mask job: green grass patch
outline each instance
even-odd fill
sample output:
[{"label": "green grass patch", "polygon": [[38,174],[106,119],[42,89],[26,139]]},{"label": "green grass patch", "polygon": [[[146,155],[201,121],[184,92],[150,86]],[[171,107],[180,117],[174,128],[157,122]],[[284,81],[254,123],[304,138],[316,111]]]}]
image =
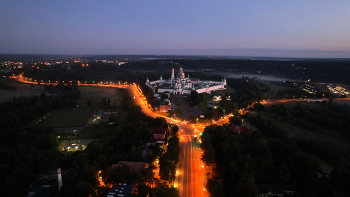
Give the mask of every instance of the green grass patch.
[{"label": "green grass patch", "polygon": [[219,95],[223,97],[224,97],[227,91],[228,94],[233,93],[234,93],[234,89],[227,85],[225,90],[221,90],[213,91],[212,95]]},{"label": "green grass patch", "polygon": [[199,103],[200,108],[202,108],[203,112],[207,112],[208,111],[207,106],[207,102],[208,100],[212,100],[212,95],[211,95],[207,93],[201,93],[201,94],[203,97],[202,101]]},{"label": "green grass patch", "polygon": [[86,107],[81,107],[78,109],[74,108],[73,110],[72,108],[66,109],[58,109],[52,112],[45,115],[46,119],[40,118],[41,119],[34,121],[36,122],[38,126],[45,127],[51,126],[56,127],[80,127],[85,125],[93,110],[93,109]]},{"label": "green grass patch", "polygon": [[79,89],[81,93],[81,97],[78,101],[79,105],[82,106],[86,106],[87,104],[88,99],[91,99],[92,104],[92,108],[96,109],[100,107],[101,101],[104,98],[109,98],[110,100],[110,105],[113,106],[119,106],[121,102],[122,97],[121,99],[122,94],[120,89],[111,87],[79,87]]},{"label": "green grass patch", "polygon": [[105,128],[101,126],[97,125],[89,125],[87,126],[79,132],[79,138],[82,139],[97,139],[102,137],[104,132],[110,129],[106,128]]},{"label": "green grass patch", "polygon": [[173,104],[175,104],[174,111],[174,112],[177,116],[181,116],[182,118],[183,114],[183,113],[178,99],[174,96],[173,99]]}]

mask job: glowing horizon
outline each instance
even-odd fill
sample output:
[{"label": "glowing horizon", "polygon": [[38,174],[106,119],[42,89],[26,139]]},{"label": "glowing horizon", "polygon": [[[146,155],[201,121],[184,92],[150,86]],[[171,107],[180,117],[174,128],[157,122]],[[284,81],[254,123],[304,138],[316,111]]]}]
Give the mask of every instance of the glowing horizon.
[{"label": "glowing horizon", "polygon": [[91,0],[83,1],[27,1],[13,0],[0,3],[0,43],[2,47],[0,53],[11,54],[109,54],[132,55],[195,55],[297,57],[350,58],[350,28],[348,24],[350,5],[350,1],[306,1],[234,1],[224,0],[217,2],[208,0],[198,1],[129,1],[116,1],[108,0],[100,2]]}]

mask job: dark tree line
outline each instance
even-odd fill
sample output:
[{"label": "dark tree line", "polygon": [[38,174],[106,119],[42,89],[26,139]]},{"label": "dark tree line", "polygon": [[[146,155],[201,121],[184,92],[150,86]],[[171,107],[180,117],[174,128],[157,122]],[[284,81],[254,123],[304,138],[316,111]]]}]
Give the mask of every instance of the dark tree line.
[{"label": "dark tree line", "polygon": [[226,92],[219,104],[220,105],[216,108],[205,111],[205,118],[217,120],[221,117],[225,115],[233,113],[237,115],[237,111],[240,109],[245,108],[255,102],[259,102],[264,98],[263,94],[270,90],[267,86],[261,83],[254,80],[249,80],[245,77],[241,78],[227,78],[227,85],[234,88],[234,92],[230,93]]},{"label": "dark tree line", "polygon": [[[170,138],[169,143],[171,151],[165,153],[158,145],[153,145],[149,147],[149,151],[146,158],[142,157],[142,143],[151,137],[151,127],[156,126],[167,126],[165,118],[152,118],[143,114],[138,106],[136,106],[126,90],[121,90],[122,96],[122,104],[118,110],[119,116],[116,121],[114,127],[104,128],[102,135],[102,139],[96,140],[89,144],[84,151],[76,151],[67,159],[59,165],[69,168],[73,168],[77,176],[71,176],[68,183],[64,184],[63,188],[61,192],[56,191],[56,196],[106,196],[109,189],[98,184],[98,180],[97,173],[101,170],[101,177],[106,184],[111,184],[124,183],[136,185],[139,192],[137,196],[161,196],[166,193],[170,196],[178,196],[178,191],[159,180],[155,180],[153,172],[154,167],[153,162],[163,154],[165,154],[175,162],[179,162],[173,156],[176,151],[176,142],[175,138]],[[111,169],[111,164],[116,164],[120,161],[132,161],[139,162],[143,161],[148,163],[149,167],[142,169],[138,172],[127,166],[122,166]],[[150,185],[158,186],[152,189]]]},{"label": "dark tree line", "polygon": [[179,162],[180,156],[180,151],[179,140],[177,136],[172,136],[168,141],[167,151],[160,156],[159,161],[160,169],[159,173],[162,180],[165,180],[171,182],[169,183],[173,183],[175,179],[176,173],[176,167]]},{"label": "dark tree line", "polygon": [[[259,183],[264,184],[289,184],[296,185],[300,196],[326,196],[334,190],[338,189],[337,183],[342,185],[340,190],[344,192],[349,192],[348,185],[342,183],[339,179],[346,180],[350,178],[349,167],[341,166],[335,167],[329,178],[318,178],[316,175],[317,171],[322,173],[317,159],[312,155],[297,141],[291,140],[287,137],[285,132],[277,128],[271,121],[265,120],[260,117],[251,117],[250,120],[259,130],[251,136],[230,131],[228,126],[223,126],[211,125],[205,129],[202,136],[203,160],[207,165],[212,166],[215,170],[208,181],[207,186],[208,190],[212,196],[229,196],[232,194],[239,196],[258,196],[257,189],[255,185]],[[345,172],[344,176],[339,175],[339,171]]]},{"label": "dark tree line", "polygon": [[321,102],[317,108],[313,108],[305,106],[301,103],[297,103],[294,107],[288,106],[282,104],[278,105],[272,105],[264,110],[273,112],[277,114],[276,118],[280,117],[282,121],[287,121],[296,126],[303,128],[312,130],[316,130],[322,128],[332,131],[336,132],[346,137],[350,137],[350,124],[349,126],[350,118],[350,108],[348,104],[335,104],[332,102]]},{"label": "dark tree line", "polygon": [[38,96],[14,97],[8,101],[0,103],[0,138],[2,142],[10,140],[17,134],[9,131],[8,133],[8,129],[12,130],[11,129],[17,126],[25,125],[30,121],[58,108],[71,107],[75,107],[76,103],[76,99],[80,98],[80,91],[75,87],[70,87],[64,86],[64,90],[61,90],[62,95],[51,96],[47,97],[44,91]]},{"label": "dark tree line", "polygon": [[11,90],[15,89],[15,87],[9,84],[5,83],[1,81],[0,82],[0,90]]},{"label": "dark tree line", "polygon": [[[113,81],[116,79],[123,81],[131,81],[136,82],[137,78],[146,74],[141,71],[153,70],[159,73],[148,73],[150,80],[159,79],[159,75],[163,75],[163,78],[170,78],[169,70],[173,67],[177,68],[181,66],[185,69],[195,69],[195,75],[201,75],[205,78],[205,73],[199,73],[200,69],[208,69],[229,71],[236,72],[249,72],[282,76],[298,80],[306,80],[311,79],[312,81],[327,82],[344,83],[349,84],[350,82],[347,76],[350,74],[349,60],[284,60],[283,61],[275,60],[225,59],[202,59],[198,56],[195,60],[189,59],[176,59],[137,61],[130,61],[126,64],[121,66],[110,64],[96,63],[92,62],[89,66],[85,67],[74,63],[48,66],[43,64],[30,65],[30,63],[25,64],[25,68],[14,71],[15,74],[25,71],[25,76],[42,81],[53,80],[69,82],[70,81],[88,81],[90,84],[93,81]],[[139,70],[141,73],[135,73],[134,70]]]},{"label": "dark tree line", "polygon": [[34,180],[38,173],[45,173],[52,167],[53,161],[57,161],[57,159],[63,157],[62,153],[58,152],[58,142],[53,128],[40,128],[21,126],[22,127],[17,127],[7,130],[7,132],[12,132],[14,137],[7,141],[7,148],[2,150],[0,154],[0,196],[27,196],[30,183]]}]

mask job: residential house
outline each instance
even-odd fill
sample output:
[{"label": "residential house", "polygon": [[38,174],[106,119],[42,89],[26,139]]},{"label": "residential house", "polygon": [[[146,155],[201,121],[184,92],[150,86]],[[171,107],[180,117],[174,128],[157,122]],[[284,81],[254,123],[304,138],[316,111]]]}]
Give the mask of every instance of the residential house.
[{"label": "residential house", "polygon": [[162,140],[163,142],[166,138],[167,133],[168,129],[165,127],[162,126],[158,127],[152,127],[151,132],[152,130],[152,135],[153,139]]},{"label": "residential house", "polygon": [[284,195],[291,196],[298,195],[298,193],[295,185],[282,185],[264,184],[258,184],[256,185],[257,187],[259,192],[259,196],[262,197],[271,197],[269,196],[283,197]]},{"label": "residential house", "polygon": [[120,196],[127,197],[134,193],[135,186],[131,185],[121,184],[121,183],[117,185],[113,185],[109,192],[108,191],[107,197],[118,197]]}]

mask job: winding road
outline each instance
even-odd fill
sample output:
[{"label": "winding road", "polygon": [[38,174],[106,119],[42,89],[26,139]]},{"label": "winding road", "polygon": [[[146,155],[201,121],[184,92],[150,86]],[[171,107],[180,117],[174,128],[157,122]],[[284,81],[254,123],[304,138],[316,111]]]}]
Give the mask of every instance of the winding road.
[{"label": "winding road", "polygon": [[[153,111],[147,101],[140,88],[135,84],[127,85],[129,84],[82,84],[80,83],[76,85],[83,86],[106,87],[123,88],[129,91],[135,102],[135,104],[141,107],[142,112],[151,117],[163,117],[168,121],[166,122],[177,124],[179,128],[179,135],[181,151],[181,157],[178,171],[177,172],[177,178],[174,184],[180,191],[180,196],[185,197],[199,197],[208,196],[207,192],[205,189],[206,180],[204,164],[201,160],[202,153],[200,147],[193,145],[193,135],[199,135],[203,130],[206,125],[202,124],[192,124],[188,122],[166,117],[158,114]],[[311,99],[278,99],[266,101],[263,101],[262,104],[277,103],[281,103],[293,101],[299,101],[318,102],[328,99],[322,98],[315,98]],[[23,78],[21,74],[17,76],[13,76],[10,78],[14,78],[23,83],[38,84],[37,82],[28,81]],[[212,123],[221,125],[228,122],[229,115],[227,116],[217,122]],[[349,101],[349,98],[335,98],[334,101]],[[55,85],[58,83],[43,83],[46,84],[51,84]]]},{"label": "winding road", "polygon": [[[180,191],[180,196],[185,197],[199,197],[208,196],[205,187],[206,181],[204,164],[201,159],[202,152],[198,145],[193,145],[192,140],[194,135],[199,135],[199,133],[203,131],[204,126],[191,124],[191,123],[159,115],[152,110],[141,90],[136,84],[86,84],[79,83],[76,85],[81,86],[105,87],[122,88],[127,89],[130,93],[135,102],[135,104],[141,107],[142,112],[151,117],[163,117],[168,121],[166,122],[177,124],[179,128],[179,136],[181,151],[180,162],[176,180],[174,184]],[[34,82],[25,80],[21,75],[16,76],[12,76],[11,78],[17,79],[19,82],[33,84],[38,84],[38,82]],[[58,83],[43,83],[41,84],[50,84],[55,85]]]}]

